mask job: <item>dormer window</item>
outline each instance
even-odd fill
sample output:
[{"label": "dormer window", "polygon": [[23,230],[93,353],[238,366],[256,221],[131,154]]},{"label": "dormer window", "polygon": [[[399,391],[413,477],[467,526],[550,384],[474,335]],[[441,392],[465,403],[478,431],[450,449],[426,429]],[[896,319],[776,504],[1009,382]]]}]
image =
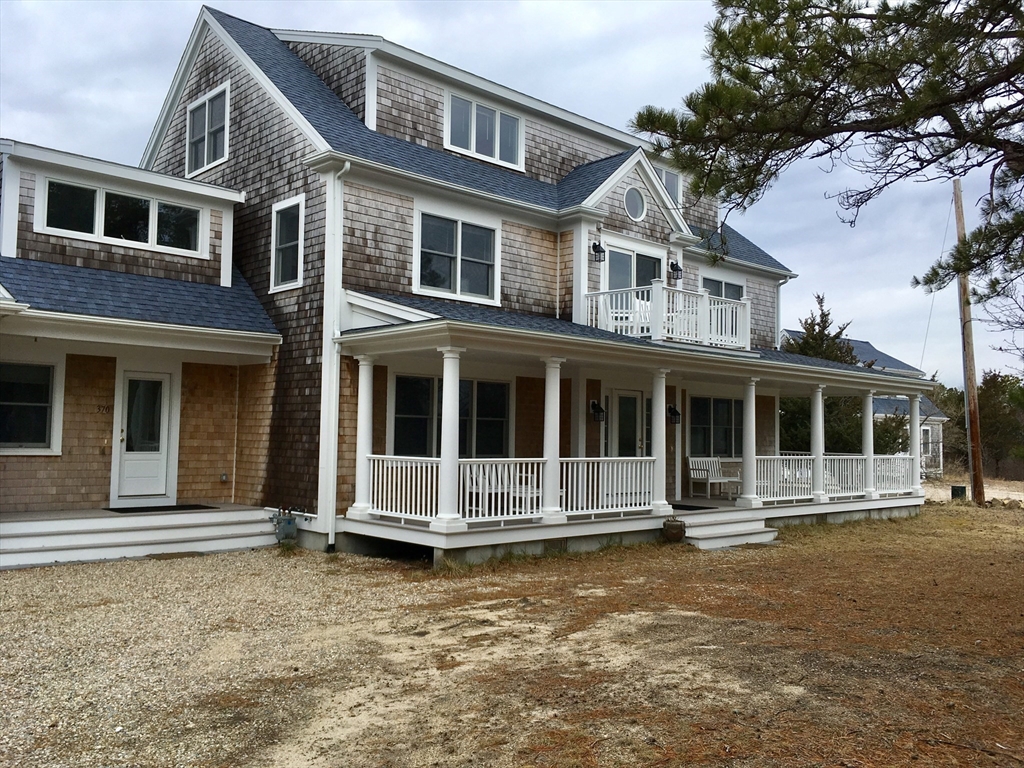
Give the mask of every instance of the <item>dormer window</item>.
[{"label": "dormer window", "polygon": [[187,142],[187,177],[196,174],[226,160],[228,147],[228,82],[189,105],[188,109]]},{"label": "dormer window", "polygon": [[41,187],[39,205],[45,212],[45,218],[37,216],[35,223],[36,230],[59,236],[68,236],[143,249],[167,251],[195,257],[204,257],[205,244],[201,238],[203,215],[202,209],[159,199],[48,178]]},{"label": "dormer window", "polygon": [[523,170],[523,158],[521,121],[519,117],[495,107],[452,93],[448,97],[447,124],[445,147],[451,150],[483,159],[519,170]]}]

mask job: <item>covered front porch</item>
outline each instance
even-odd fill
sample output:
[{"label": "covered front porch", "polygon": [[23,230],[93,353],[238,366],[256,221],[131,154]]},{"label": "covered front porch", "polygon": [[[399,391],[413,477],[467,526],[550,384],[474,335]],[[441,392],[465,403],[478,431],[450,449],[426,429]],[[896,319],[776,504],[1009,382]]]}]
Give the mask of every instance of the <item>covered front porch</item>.
[{"label": "covered front porch", "polygon": [[[341,351],[354,357],[355,440],[352,502],[334,528],[338,532],[418,543],[446,551],[529,543],[656,534],[667,516],[681,515],[688,524],[688,541],[702,547],[770,540],[775,535],[765,522],[793,517],[914,509],[921,503],[919,441],[913,440],[908,456],[874,456],[871,400],[877,390],[911,394],[911,435],[919,434],[919,395],[907,392],[909,381],[860,369],[842,370],[774,359],[766,352],[711,350],[625,339],[593,328],[588,335],[523,333],[448,319],[356,331],[341,339]],[[729,482],[691,482],[689,456],[710,454],[698,451],[702,426],[696,423],[694,400],[718,404],[724,394],[733,423],[717,428],[728,432],[730,455],[718,461]],[[863,454],[836,456],[824,452],[824,396],[826,391],[864,397]],[[778,455],[778,396],[797,394],[811,398],[811,442],[807,455]],[[414,373],[425,379],[422,410],[409,407],[403,396]],[[483,398],[482,383],[506,389],[504,410]],[[411,433],[423,434],[418,455],[408,455]],[[479,455],[484,433],[491,456]],[[703,524],[711,525],[704,540],[696,535]]]}]

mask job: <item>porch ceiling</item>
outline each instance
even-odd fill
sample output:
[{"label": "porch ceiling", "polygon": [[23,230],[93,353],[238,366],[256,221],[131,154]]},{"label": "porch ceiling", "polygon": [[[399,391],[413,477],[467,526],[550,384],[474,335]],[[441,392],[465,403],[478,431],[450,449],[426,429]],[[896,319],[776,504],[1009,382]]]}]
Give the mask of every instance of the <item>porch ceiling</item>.
[{"label": "porch ceiling", "polygon": [[465,348],[464,358],[478,361],[533,366],[546,357],[563,357],[569,365],[588,366],[640,372],[668,369],[670,377],[710,383],[735,384],[753,377],[758,379],[758,386],[778,390],[782,395],[807,396],[814,386],[825,385],[827,395],[862,395],[868,390],[889,394],[913,394],[928,391],[934,387],[933,382],[848,366],[828,367],[775,358],[781,354],[770,350],[737,351],[703,348],[686,345],[673,346],[625,337],[605,338],[442,319],[431,320],[347,331],[335,339],[343,354],[354,356],[366,355],[381,360],[397,355],[421,357],[439,364],[438,347]]}]

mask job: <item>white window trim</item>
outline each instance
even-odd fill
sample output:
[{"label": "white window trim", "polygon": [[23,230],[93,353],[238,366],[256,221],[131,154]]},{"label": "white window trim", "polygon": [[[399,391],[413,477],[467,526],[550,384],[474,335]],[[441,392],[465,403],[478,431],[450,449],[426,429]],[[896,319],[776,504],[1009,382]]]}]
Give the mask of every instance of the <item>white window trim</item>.
[{"label": "white window trim", "polygon": [[[444,148],[453,152],[485,161],[503,167],[525,172],[525,144],[526,122],[523,115],[495,105],[466,94],[444,89],[444,110],[443,143]],[[471,142],[475,144],[476,107],[479,105],[493,110],[497,113],[495,138],[496,152],[494,157],[451,144],[450,138],[451,118],[451,99],[453,95],[472,103],[470,132]],[[516,118],[519,122],[517,157],[518,163],[509,163],[499,159],[500,149],[500,116],[503,113]]]},{"label": "white window trim", "polygon": [[62,452],[62,436],[65,382],[66,357],[64,353],[37,353],[24,352],[11,357],[2,358],[2,363],[47,366],[53,368],[51,391],[51,407],[50,446],[46,448],[34,447],[0,447],[0,455],[41,456],[60,456]]},{"label": "white window trim", "polygon": [[[682,201],[682,191],[683,179],[682,175],[679,171],[655,165],[654,167],[660,182],[665,189],[667,195],[676,205],[680,205]],[[677,194],[674,199],[667,187],[664,176],[665,173],[673,173],[677,178]]]},{"label": "white window trim", "polygon": [[[230,80],[227,80],[221,85],[195,100],[186,107],[185,146],[185,178],[189,179],[227,161],[230,155],[230,109],[231,105]],[[220,94],[221,92],[225,92],[224,156],[219,159],[188,172],[189,150],[189,138],[191,134],[191,113],[198,106]]]},{"label": "white window trim", "polygon": [[[304,193],[273,204],[272,211],[271,247],[270,270],[270,285],[269,294],[277,293],[302,287],[304,279],[304,247],[305,195]],[[275,284],[277,252],[277,232],[278,212],[296,205],[299,207],[299,224],[297,270],[297,279],[293,281],[279,285]]]},{"label": "white window trim", "polygon": [[[692,420],[692,399],[699,398],[712,400],[711,409],[712,424],[710,426],[711,432],[709,436],[713,450],[714,433],[713,414],[713,400],[732,400],[734,409],[736,401],[744,403],[744,398],[742,393],[729,394],[729,388],[725,387],[722,392],[717,393],[701,388],[692,393],[688,392],[685,401],[686,411],[683,415],[682,426],[684,430],[685,453],[686,457],[701,458],[710,458],[715,457],[714,450],[705,456],[693,456],[691,452]],[[733,445],[734,454],[730,456],[719,456],[720,460],[724,462],[734,462],[742,459],[742,445],[738,446],[740,452],[736,452],[737,446]],[[746,425],[742,424],[735,424],[731,427],[734,436],[738,425],[741,429]],[[776,417],[779,411],[776,406]]]},{"label": "white window trim", "polygon": [[[493,306],[500,306],[502,286],[501,275],[501,259],[502,223],[500,218],[478,213],[474,210],[440,203],[428,203],[421,206],[418,200],[414,208],[413,277],[412,289],[414,294]],[[452,292],[420,285],[422,217],[424,214],[455,221],[460,225],[464,223],[494,230],[494,294],[493,298],[461,293],[461,225],[457,254],[456,287]]]},{"label": "white window trim", "polygon": [[[639,251],[641,255],[661,260],[661,279],[665,280],[667,267],[666,258],[667,250],[665,245],[661,245],[637,238],[632,238],[613,233],[603,232],[601,241],[606,251],[605,261],[601,263],[600,291],[608,291],[610,264],[610,258],[607,252],[612,250],[625,251],[631,252],[635,256]],[[634,264],[634,282],[635,280],[635,262]]]},{"label": "white window trim", "polygon": [[[629,219],[635,222],[642,222],[645,218],[649,208],[646,197],[641,189],[634,185],[630,185],[623,193],[623,209]],[[642,207],[639,217],[633,217],[630,213],[626,204],[626,197],[631,190],[636,190],[640,196]]]},{"label": "white window trim", "polygon": [[698,290],[703,289],[703,281],[705,278],[718,281],[725,283],[729,283],[743,287],[743,294],[744,298],[749,298],[750,294],[747,283],[747,275],[741,272],[718,266],[711,267],[707,266],[698,267],[698,278],[697,280]]},{"label": "white window trim", "polygon": [[[33,232],[58,237],[90,241],[125,248],[206,260],[210,260],[210,209],[208,205],[161,195],[154,195],[148,191],[130,188],[118,188],[101,186],[72,174],[50,175],[37,174],[36,179],[33,222]],[[67,185],[91,189],[97,193],[92,233],[49,227],[46,220],[50,181]],[[141,242],[107,237],[102,234],[105,208],[105,197],[108,193],[148,200],[150,204],[149,242]],[[199,227],[198,250],[194,251],[156,245],[158,206],[162,203],[199,210]]]}]

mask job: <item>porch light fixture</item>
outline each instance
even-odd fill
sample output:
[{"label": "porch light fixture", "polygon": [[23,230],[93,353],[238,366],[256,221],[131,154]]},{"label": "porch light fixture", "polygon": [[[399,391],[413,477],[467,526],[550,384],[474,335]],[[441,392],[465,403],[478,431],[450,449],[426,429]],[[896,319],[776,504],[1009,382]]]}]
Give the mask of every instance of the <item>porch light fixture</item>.
[{"label": "porch light fixture", "polygon": [[596,400],[590,400],[590,408],[594,422],[604,422],[606,417],[606,412]]},{"label": "porch light fixture", "polygon": [[681,422],[682,416],[679,410],[673,405],[669,404],[667,408],[668,417],[670,424],[680,424]]},{"label": "porch light fixture", "polygon": [[595,263],[596,262],[605,262],[606,250],[598,242],[592,243],[592,250]]},{"label": "porch light fixture", "polygon": [[683,270],[681,266],[676,261],[671,262],[669,267],[670,275],[672,279],[677,281],[681,279],[683,275]]}]

